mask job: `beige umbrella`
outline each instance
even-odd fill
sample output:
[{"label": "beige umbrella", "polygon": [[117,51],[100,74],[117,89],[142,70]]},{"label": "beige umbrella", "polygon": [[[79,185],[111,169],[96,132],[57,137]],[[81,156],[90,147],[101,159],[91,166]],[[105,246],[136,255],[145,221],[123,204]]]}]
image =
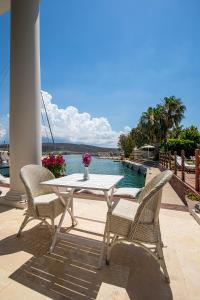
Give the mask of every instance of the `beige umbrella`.
[{"label": "beige umbrella", "polygon": [[155,149],[155,146],[151,145],[145,145],[140,148],[142,149],[148,149],[148,159],[149,157],[149,149]]}]

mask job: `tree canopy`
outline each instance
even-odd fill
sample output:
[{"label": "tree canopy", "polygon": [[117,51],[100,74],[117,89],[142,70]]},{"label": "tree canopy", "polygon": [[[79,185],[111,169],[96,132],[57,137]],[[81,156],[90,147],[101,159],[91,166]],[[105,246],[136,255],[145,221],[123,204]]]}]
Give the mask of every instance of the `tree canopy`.
[{"label": "tree canopy", "polygon": [[181,99],[174,96],[169,96],[171,97],[166,97],[158,104],[154,107],[150,107],[144,112],[142,114],[136,127],[131,130],[127,135],[122,135],[120,136],[118,145],[120,149],[124,151],[125,156],[129,157],[134,147],[140,147],[146,144],[154,145],[158,150],[162,144],[166,144],[169,138],[174,139],[189,140],[193,141],[195,145],[200,142],[200,134],[196,126],[191,126],[187,128],[183,128],[181,122],[183,119],[186,108]]}]

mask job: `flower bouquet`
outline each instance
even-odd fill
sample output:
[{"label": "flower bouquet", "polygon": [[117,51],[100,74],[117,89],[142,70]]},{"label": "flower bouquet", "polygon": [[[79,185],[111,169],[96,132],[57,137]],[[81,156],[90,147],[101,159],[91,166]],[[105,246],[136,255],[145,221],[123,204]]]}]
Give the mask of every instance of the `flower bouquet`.
[{"label": "flower bouquet", "polygon": [[88,168],[92,159],[92,156],[88,153],[86,153],[82,155],[82,162],[85,168],[83,179],[86,180],[90,179],[89,178],[89,173]]},{"label": "flower bouquet", "polygon": [[49,155],[44,157],[42,160],[42,165],[46,168],[50,170],[54,175],[57,178],[65,175],[65,171],[66,163],[64,158],[63,155],[59,155],[49,154]]}]

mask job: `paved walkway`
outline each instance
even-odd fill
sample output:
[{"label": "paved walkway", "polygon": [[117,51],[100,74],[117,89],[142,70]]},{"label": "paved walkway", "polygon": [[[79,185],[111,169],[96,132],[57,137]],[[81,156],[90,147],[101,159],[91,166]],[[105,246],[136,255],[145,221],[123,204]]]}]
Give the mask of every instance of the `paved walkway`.
[{"label": "paved walkway", "polygon": [[[139,247],[125,244],[118,245],[113,249],[110,266],[105,266],[100,270],[96,269],[103,231],[106,212],[106,203],[102,201],[75,199],[75,213],[80,217],[78,225],[75,229],[71,230],[67,241],[61,241],[57,244],[54,254],[49,255],[48,250],[51,238],[46,226],[35,226],[37,222],[30,223],[19,240],[16,239],[16,234],[23,217],[23,211],[3,206],[0,207],[0,299],[30,299],[74,299],[92,299],[105,300],[110,299],[129,300],[200,300],[199,287],[200,261],[200,227],[189,213],[169,184],[164,188],[160,216],[161,230],[165,246],[164,253],[171,281],[170,285],[166,284],[157,263]],[[148,180],[160,171],[156,168],[151,168],[146,180]],[[86,229],[99,234],[95,235],[85,233]],[[66,227],[70,225],[70,219],[66,218],[65,223]],[[97,219],[98,223],[92,220]]]}]

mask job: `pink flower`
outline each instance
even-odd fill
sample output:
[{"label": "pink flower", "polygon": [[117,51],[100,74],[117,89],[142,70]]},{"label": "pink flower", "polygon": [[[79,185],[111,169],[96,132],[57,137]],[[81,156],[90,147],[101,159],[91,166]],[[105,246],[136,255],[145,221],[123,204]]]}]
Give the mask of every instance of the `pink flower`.
[{"label": "pink flower", "polygon": [[86,168],[87,167],[88,167],[92,159],[92,156],[88,153],[86,153],[82,155],[82,162]]}]

